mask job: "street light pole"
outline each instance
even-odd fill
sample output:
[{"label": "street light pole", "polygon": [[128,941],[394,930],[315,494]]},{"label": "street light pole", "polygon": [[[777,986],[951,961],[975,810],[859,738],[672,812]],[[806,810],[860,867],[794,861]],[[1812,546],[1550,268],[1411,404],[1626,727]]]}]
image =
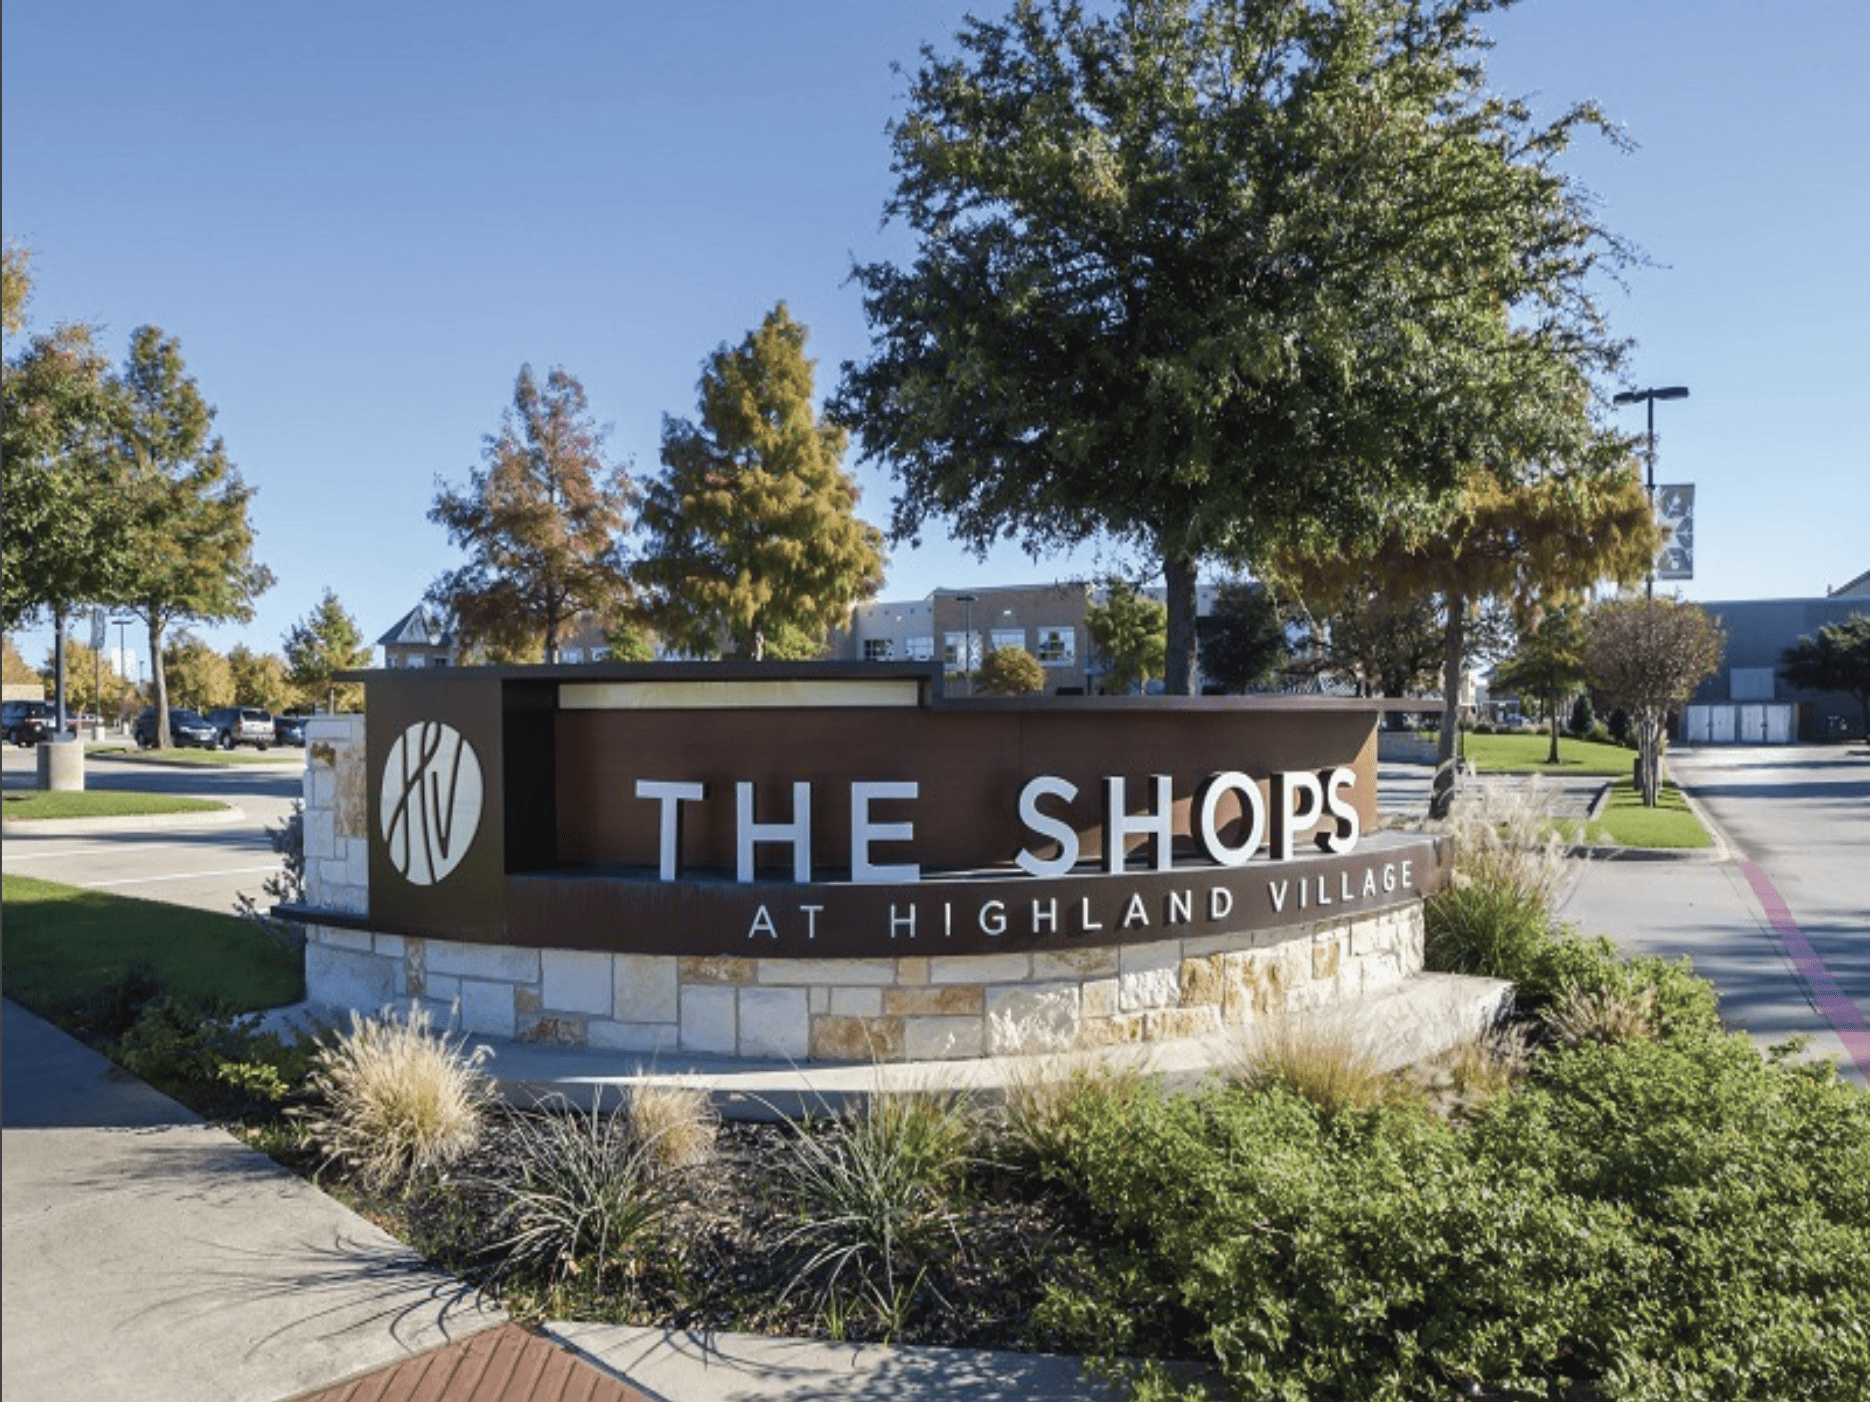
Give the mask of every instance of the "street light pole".
[{"label": "street light pole", "polygon": [[[1655,456],[1654,403],[1658,400],[1686,399],[1690,391],[1682,385],[1621,392],[1613,396],[1613,404],[1621,406],[1642,402],[1647,405],[1646,490],[1653,514],[1655,486],[1654,474]],[[1646,580],[1646,594],[1653,599],[1654,571],[1653,556]]]},{"label": "street light pole", "polygon": [[964,631],[961,662],[964,676],[967,686],[967,696],[972,697],[972,673],[971,669],[972,647],[972,633],[971,610],[977,596],[971,593],[963,593],[955,596],[956,601],[964,603]]}]

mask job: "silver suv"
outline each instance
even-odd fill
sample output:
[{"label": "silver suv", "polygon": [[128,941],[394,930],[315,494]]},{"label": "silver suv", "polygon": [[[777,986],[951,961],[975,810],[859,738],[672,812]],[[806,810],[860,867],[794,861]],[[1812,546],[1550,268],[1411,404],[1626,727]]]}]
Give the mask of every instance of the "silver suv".
[{"label": "silver suv", "polygon": [[217,730],[219,747],[227,751],[240,744],[251,744],[263,751],[269,749],[275,742],[273,718],[270,713],[260,708],[244,707],[220,707],[207,712],[206,720]]}]

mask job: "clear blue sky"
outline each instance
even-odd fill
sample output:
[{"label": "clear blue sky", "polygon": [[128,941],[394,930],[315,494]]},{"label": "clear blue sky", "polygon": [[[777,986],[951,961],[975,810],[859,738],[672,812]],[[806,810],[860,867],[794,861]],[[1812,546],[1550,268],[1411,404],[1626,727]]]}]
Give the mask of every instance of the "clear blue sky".
[{"label": "clear blue sky", "polygon": [[[374,640],[460,557],[425,516],[439,478],[463,481],[510,398],[519,365],[563,366],[582,380],[614,454],[655,472],[663,413],[693,416],[700,361],[718,344],[738,341],[781,298],[811,329],[821,394],[868,342],[850,262],[908,254],[902,234],[878,226],[891,181],[886,133],[922,41],[950,48],[963,0],[515,4],[185,4],[9,0],[0,14],[4,232],[35,249],[32,330],[66,319],[101,322],[113,359],[144,322],[176,335],[240,470],[256,488],[257,553],[279,576],[251,624],[202,630],[215,645],[272,649],[329,585]],[[1595,98],[1639,145],[1626,156],[1597,143],[1571,166],[1603,199],[1605,220],[1654,260],[1606,296],[1615,329],[1637,341],[1629,383],[1690,386],[1691,399],[1658,406],[1659,481],[1698,484],[1697,573],[1687,597],[1721,599],[1816,595],[1870,568],[1870,435],[1864,411],[1870,234],[1870,8],[1860,0],[1811,0],[1778,10],[1739,0],[1531,0],[1494,22],[1493,85],[1550,111]],[[934,531],[891,557],[886,596],[1087,573],[1094,556],[1031,561],[1011,547],[980,564]],[[893,483],[865,468],[865,515],[885,524]],[[36,663],[50,638],[44,629],[21,640]]]}]

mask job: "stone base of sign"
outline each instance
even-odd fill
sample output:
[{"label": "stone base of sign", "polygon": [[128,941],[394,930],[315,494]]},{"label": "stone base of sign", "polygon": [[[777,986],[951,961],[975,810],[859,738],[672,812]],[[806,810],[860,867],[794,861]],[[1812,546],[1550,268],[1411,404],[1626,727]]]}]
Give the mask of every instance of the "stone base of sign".
[{"label": "stone base of sign", "polygon": [[928,1061],[1043,1053],[1196,1037],[1280,1014],[1341,1008],[1420,973],[1423,965],[1422,907],[1415,903],[1366,917],[1265,931],[1053,952],[834,960],[664,956],[490,946],[312,926],[305,946],[308,1000],[368,1012],[392,1005],[426,1007],[440,1026],[521,1042],[655,1055],[670,1052],[786,1062]]}]

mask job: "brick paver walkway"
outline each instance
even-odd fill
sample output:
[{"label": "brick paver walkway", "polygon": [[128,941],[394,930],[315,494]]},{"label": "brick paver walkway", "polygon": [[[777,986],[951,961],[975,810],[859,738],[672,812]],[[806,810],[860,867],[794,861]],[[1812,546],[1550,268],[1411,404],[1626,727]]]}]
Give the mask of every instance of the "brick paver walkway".
[{"label": "brick paver walkway", "polygon": [[547,1337],[509,1323],[336,1386],[301,1395],[295,1402],[455,1402],[656,1402],[648,1395],[613,1378]]}]

